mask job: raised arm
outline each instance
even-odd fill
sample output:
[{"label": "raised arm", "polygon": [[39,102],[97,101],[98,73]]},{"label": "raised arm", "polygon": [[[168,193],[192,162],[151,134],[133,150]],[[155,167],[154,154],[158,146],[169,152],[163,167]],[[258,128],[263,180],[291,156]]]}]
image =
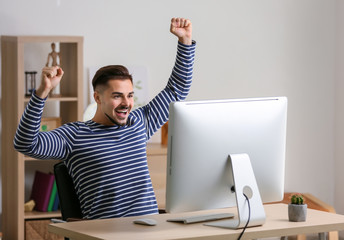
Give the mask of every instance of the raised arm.
[{"label": "raised arm", "polygon": [[134,114],[140,118],[144,118],[146,122],[147,135],[148,139],[168,120],[169,114],[169,104],[174,101],[179,101],[184,100],[187,96],[191,87],[195,52],[196,43],[192,39],[192,26],[190,20],[178,18],[173,18],[171,21],[170,31],[178,37],[178,43],[176,60],[169,79],[164,90],[163,90],[145,106],[134,112]]},{"label": "raised arm", "polygon": [[[50,91],[60,82],[63,75],[63,70],[58,67],[45,67],[42,71],[42,81],[40,87],[33,94],[22,116],[14,138],[14,148],[18,151],[33,157],[43,159],[49,158],[64,159],[70,151],[68,135],[64,134],[62,131],[68,127],[61,128],[61,130],[55,130],[48,132],[39,132],[42,114],[46,99]],[[73,129],[70,126],[69,129]]]}]

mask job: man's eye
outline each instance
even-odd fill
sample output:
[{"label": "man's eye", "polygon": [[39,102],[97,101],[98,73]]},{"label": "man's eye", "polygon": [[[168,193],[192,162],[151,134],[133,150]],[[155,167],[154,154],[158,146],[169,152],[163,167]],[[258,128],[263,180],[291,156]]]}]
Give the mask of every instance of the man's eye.
[{"label": "man's eye", "polygon": [[134,97],[134,94],[131,94],[127,97],[132,98]]},{"label": "man's eye", "polygon": [[117,99],[121,97],[118,95],[113,95],[113,98]]}]

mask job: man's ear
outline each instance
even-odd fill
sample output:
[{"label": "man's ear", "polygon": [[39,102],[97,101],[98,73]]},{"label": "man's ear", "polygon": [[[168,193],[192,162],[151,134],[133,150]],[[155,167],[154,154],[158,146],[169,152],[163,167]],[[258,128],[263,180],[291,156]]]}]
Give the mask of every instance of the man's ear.
[{"label": "man's ear", "polygon": [[101,104],[100,95],[101,94],[97,91],[94,91],[94,92],[93,96],[95,101],[97,104]]}]

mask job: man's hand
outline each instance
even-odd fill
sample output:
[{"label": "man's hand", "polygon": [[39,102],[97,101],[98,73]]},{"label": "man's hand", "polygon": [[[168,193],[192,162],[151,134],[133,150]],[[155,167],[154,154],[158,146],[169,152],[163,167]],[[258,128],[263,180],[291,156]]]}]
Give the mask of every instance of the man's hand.
[{"label": "man's hand", "polygon": [[187,45],[191,45],[192,43],[192,25],[190,20],[182,18],[172,18],[171,21],[170,32],[177,36],[179,41],[180,42]]},{"label": "man's hand", "polygon": [[36,95],[41,98],[43,99],[47,97],[51,90],[55,88],[59,83],[64,73],[62,69],[58,66],[53,66],[55,67],[44,67],[42,70],[42,76],[41,83],[40,87],[36,90]]}]

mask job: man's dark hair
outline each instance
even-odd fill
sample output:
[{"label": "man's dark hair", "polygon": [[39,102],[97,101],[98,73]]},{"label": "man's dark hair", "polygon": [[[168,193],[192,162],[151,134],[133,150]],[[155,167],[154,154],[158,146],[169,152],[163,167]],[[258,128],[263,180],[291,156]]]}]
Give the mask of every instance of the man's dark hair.
[{"label": "man's dark hair", "polygon": [[98,70],[92,80],[93,89],[95,90],[98,85],[106,85],[109,80],[123,80],[128,79],[132,82],[133,82],[132,77],[127,68],[121,65],[110,65],[101,68]]}]

